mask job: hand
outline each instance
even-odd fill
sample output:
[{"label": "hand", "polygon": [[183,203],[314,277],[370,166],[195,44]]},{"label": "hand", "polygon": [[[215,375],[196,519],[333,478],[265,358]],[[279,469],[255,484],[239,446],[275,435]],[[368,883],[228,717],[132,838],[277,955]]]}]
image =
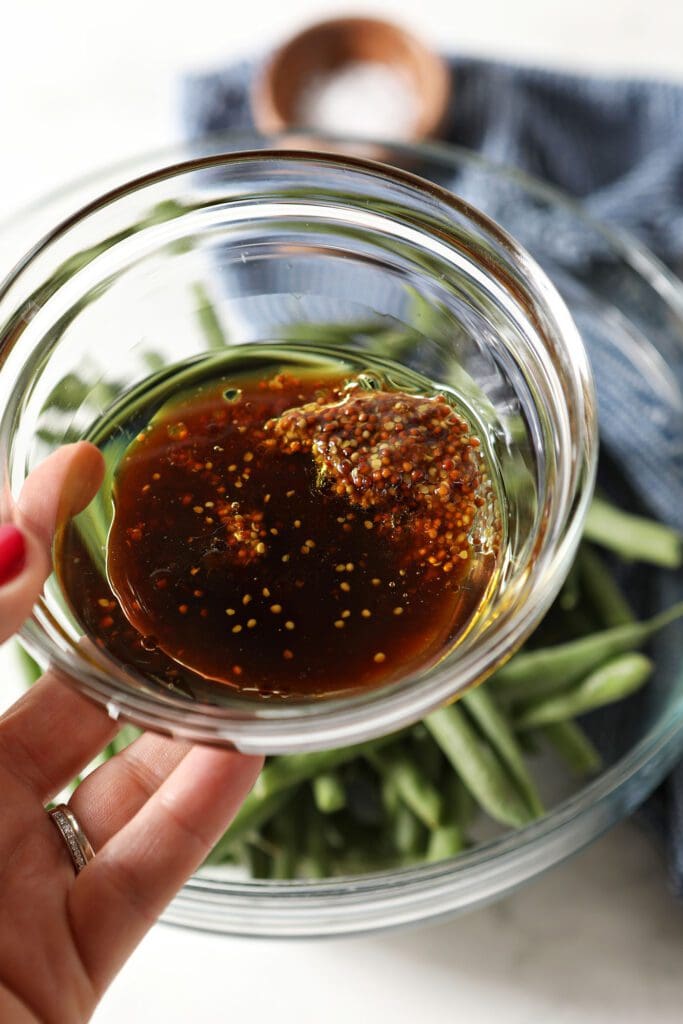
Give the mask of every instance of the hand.
[{"label": "hand", "polygon": [[[90,774],[76,790],[69,804],[97,853],[77,877],[65,844],[43,807],[113,738],[118,729],[105,712],[49,671],[0,720],[0,1020],[9,1024],[40,1021],[67,1024],[87,1020],[108,984],[183,882],[201,863],[229,823],[256,778],[262,760],[223,750],[197,747],[148,733]],[[27,617],[50,570],[50,545],[54,530],[63,518],[77,513],[90,501],[102,480],[102,459],[96,448],[82,442],[61,449],[36,469],[25,483],[14,518],[17,528],[0,526],[0,642],[10,637]]]}]

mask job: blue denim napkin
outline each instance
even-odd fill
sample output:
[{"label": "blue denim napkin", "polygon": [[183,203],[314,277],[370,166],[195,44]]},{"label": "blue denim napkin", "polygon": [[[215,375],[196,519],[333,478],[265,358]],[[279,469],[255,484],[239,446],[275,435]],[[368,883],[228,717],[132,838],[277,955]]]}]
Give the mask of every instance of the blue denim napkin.
[{"label": "blue denim napkin", "polygon": [[[580,198],[591,216],[633,233],[673,269],[683,275],[683,86],[662,82],[577,76],[461,57],[451,61],[452,97],[443,136],[498,163],[515,166]],[[644,509],[683,531],[683,420],[663,415],[661,397],[630,363],[623,362],[595,323],[588,320],[578,324],[590,354],[598,390],[602,447],[601,483],[617,497],[623,492]],[[184,132],[192,142],[211,134],[253,130],[248,87],[259,65],[246,61],[220,71],[190,76],[182,82],[181,105]],[[652,713],[653,693],[659,701],[681,674],[681,632],[672,630],[655,640],[657,675],[650,689],[589,719],[588,725],[608,762],[624,750],[628,739]],[[666,846],[672,886],[677,896],[683,896],[683,762],[679,764],[641,810],[640,817],[654,829]],[[605,273],[605,254],[596,252],[594,235],[589,242],[575,225],[537,225],[547,247],[561,249],[561,262],[580,264],[587,274]],[[683,597],[682,574],[647,574],[637,567],[624,580],[641,615]],[[508,205],[500,219],[514,235],[514,217],[524,217],[526,238],[534,208],[511,210]],[[679,387],[683,388],[683,348],[670,359]],[[476,203],[478,198],[458,180],[452,186]],[[491,195],[483,195],[479,204],[495,217]]]}]

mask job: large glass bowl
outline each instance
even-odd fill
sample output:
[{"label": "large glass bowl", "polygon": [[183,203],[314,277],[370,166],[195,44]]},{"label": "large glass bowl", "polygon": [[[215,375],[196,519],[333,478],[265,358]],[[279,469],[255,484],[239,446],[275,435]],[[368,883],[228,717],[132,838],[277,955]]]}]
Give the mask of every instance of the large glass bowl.
[{"label": "large glass bowl", "polygon": [[[573,854],[641,804],[683,752],[683,680],[678,653],[683,647],[681,628],[671,627],[668,647],[658,659],[658,671],[626,728],[616,729],[603,773],[589,784],[558,799],[552,810],[534,825],[487,840],[465,854],[436,864],[321,882],[236,881],[221,867],[204,868],[189,882],[167,912],[166,919],[176,924],[227,933],[267,936],[301,936],[351,934],[444,917],[499,897]],[[601,431],[608,450],[624,423],[610,393],[609,360],[632,369],[659,400],[660,414],[672,424],[683,426],[683,400],[678,382],[683,361],[683,286],[639,244],[590,220],[575,202],[513,170],[496,167],[467,152],[446,146],[406,147],[377,144],[368,155],[417,174],[455,192],[490,215],[520,241],[543,268],[564,299],[599,365],[598,392],[602,404]],[[53,226],[60,217],[124,179],[183,156],[165,153],[84,183],[36,208],[6,231],[0,243],[0,257],[6,267],[23,251],[25,239]],[[222,139],[204,151],[253,149],[265,145],[261,139]],[[661,586],[653,603],[670,603],[680,589],[680,579],[670,579]]]}]

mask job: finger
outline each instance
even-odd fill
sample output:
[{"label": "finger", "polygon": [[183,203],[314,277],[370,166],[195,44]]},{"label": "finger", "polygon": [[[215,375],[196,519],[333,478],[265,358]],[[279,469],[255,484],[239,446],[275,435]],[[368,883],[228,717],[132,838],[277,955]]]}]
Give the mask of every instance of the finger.
[{"label": "finger", "polygon": [[4,542],[5,556],[3,560],[6,570],[1,577],[0,588],[0,643],[4,642],[17,631],[30,615],[34,604],[42,589],[45,580],[51,569],[49,552],[41,541],[34,536],[12,525],[5,525],[0,543]]},{"label": "finger", "polygon": [[116,734],[119,728],[108,716],[105,710],[77,692],[51,669],[0,718],[0,764],[44,803],[69,783]]},{"label": "finger", "polygon": [[104,461],[101,452],[89,442],[81,441],[61,447],[34,469],[24,483],[18,502],[18,525],[24,527],[42,539],[46,547],[50,546],[55,531],[58,525],[83,510],[90,502],[101,485],[104,473]]},{"label": "finger", "polygon": [[69,804],[96,851],[131,820],[182,760],[192,746],[188,743],[146,732],[126,748],[87,776],[72,795]]},{"label": "finger", "polygon": [[251,788],[262,764],[262,759],[205,747],[194,747],[134,818],[111,839],[80,874],[69,895],[70,918],[81,956],[96,989],[102,991],[189,875],[198,868],[222,834]]},{"label": "finger", "polygon": [[103,458],[97,448],[85,441],[62,447],[37,467],[26,480],[13,516],[13,524],[5,524],[0,535],[0,643],[15,633],[28,617],[51,570],[51,544],[56,527],[67,518],[81,512],[93,497],[101,483],[104,470]]}]

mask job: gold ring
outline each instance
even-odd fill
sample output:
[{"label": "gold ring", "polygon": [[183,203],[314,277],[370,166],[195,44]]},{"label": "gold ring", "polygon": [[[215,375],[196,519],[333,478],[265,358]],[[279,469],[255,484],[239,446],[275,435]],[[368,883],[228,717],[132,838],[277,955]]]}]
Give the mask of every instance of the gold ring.
[{"label": "gold ring", "polygon": [[77,875],[94,856],[94,850],[73,813],[67,805],[61,804],[47,811],[50,817],[56,826],[67,847]]}]

